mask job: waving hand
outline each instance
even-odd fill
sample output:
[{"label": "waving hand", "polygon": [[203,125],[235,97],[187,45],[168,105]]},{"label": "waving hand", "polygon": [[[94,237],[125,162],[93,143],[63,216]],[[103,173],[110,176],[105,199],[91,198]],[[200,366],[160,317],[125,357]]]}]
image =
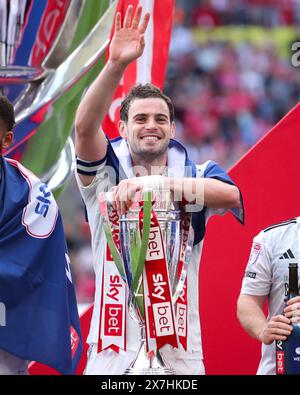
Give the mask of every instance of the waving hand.
[{"label": "waving hand", "polygon": [[121,23],[121,14],[117,12],[115,22],[115,32],[110,47],[110,62],[126,65],[142,55],[145,45],[144,35],[150,18],[150,14],[146,13],[141,23],[142,6],[138,5],[135,13],[132,19],[133,10],[133,6],[128,6],[125,16],[123,26]]}]

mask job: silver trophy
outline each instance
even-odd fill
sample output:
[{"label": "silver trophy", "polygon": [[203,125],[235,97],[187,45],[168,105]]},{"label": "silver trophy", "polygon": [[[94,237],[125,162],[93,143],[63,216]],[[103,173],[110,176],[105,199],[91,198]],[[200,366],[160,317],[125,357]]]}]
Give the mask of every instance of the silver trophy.
[{"label": "silver trophy", "polygon": [[[136,193],[134,203],[125,215],[120,216],[119,222],[120,242],[118,247],[113,244],[109,214],[112,207],[109,203],[112,194],[100,194],[100,210],[103,218],[106,237],[116,265],[128,288],[128,306],[129,312],[134,319],[138,321],[141,331],[141,346],[135,359],[125,371],[125,375],[174,375],[175,371],[164,363],[159,350],[166,344],[170,344],[175,348],[179,347],[178,318],[178,307],[176,303],[184,290],[187,266],[190,260],[194,237],[191,225],[191,215],[185,211],[181,203],[173,201],[170,191],[159,188],[146,188],[142,192]],[[184,306],[180,304],[182,312]]]}]

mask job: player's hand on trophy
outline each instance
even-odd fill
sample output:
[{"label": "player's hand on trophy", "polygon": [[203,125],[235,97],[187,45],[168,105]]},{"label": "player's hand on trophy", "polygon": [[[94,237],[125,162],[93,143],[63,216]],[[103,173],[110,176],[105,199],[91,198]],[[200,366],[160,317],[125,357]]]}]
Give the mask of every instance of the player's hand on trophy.
[{"label": "player's hand on trophy", "polygon": [[268,345],[270,344],[275,340],[281,340],[283,341],[287,339],[287,336],[289,336],[292,330],[292,326],[290,324],[290,320],[286,317],[282,315],[272,316],[271,318],[267,323],[263,329],[261,335],[261,340],[264,344]]},{"label": "player's hand on trophy", "polygon": [[122,180],[116,187],[112,188],[112,205],[114,209],[116,209],[119,215],[125,214],[129,209],[132,205],[136,196],[137,192],[143,188],[143,182],[141,178],[138,177],[129,179]]},{"label": "player's hand on trophy", "polygon": [[125,66],[142,55],[145,45],[144,34],[147,28],[150,16],[150,13],[146,13],[141,23],[142,6],[138,5],[135,13],[132,19],[133,10],[133,6],[129,5],[126,11],[123,27],[121,21],[121,14],[119,11],[116,15],[115,24],[115,32],[110,45],[110,61],[114,64],[119,64]]},{"label": "player's hand on trophy", "polygon": [[165,177],[158,175],[154,175],[150,176],[145,176],[132,178],[121,181],[117,186],[112,188],[112,196],[111,194],[112,205],[117,211],[119,215],[127,212],[134,203],[138,204],[138,202],[143,200],[142,191],[146,189],[148,190],[152,190],[152,201],[156,200],[155,199],[155,191],[164,191],[168,190],[169,186],[167,182]]},{"label": "player's hand on trophy", "polygon": [[297,296],[288,300],[287,305],[284,310],[284,313],[285,317],[289,318],[293,323],[297,323],[296,322],[300,323],[300,296]]}]

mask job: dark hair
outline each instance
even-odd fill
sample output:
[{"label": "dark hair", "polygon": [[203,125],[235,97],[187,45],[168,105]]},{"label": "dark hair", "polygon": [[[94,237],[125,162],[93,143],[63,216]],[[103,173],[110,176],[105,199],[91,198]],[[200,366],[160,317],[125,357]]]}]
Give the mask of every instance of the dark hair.
[{"label": "dark hair", "polygon": [[144,84],[146,85],[139,84],[133,87],[129,92],[124,99],[121,104],[120,115],[120,119],[127,123],[128,119],[128,114],[131,103],[136,99],[159,98],[165,101],[168,106],[170,119],[171,123],[174,119],[174,107],[172,102],[170,98],[164,94],[160,89],[151,83]]},{"label": "dark hair", "polygon": [[15,121],[14,108],[11,102],[4,96],[0,96],[0,119],[5,123],[7,127],[7,131],[12,131],[15,125]]}]

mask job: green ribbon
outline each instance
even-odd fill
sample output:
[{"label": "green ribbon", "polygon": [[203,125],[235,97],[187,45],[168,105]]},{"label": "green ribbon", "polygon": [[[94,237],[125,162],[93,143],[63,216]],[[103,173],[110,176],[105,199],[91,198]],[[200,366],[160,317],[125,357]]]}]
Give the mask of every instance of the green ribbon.
[{"label": "green ribbon", "polygon": [[[152,190],[146,190],[143,194],[143,207],[140,209],[143,210],[143,219],[142,240],[140,237],[140,233],[139,228],[132,236],[130,250],[130,256],[133,276],[132,287],[133,296],[132,297],[132,303],[137,304],[143,319],[144,317],[144,307],[142,298],[137,298],[136,294],[142,294],[143,292],[141,281],[141,277],[144,269],[150,232],[150,225],[152,205]],[[118,250],[115,245],[113,238],[108,215],[104,215],[104,230],[107,242],[115,264],[122,278],[126,279],[122,258]]]},{"label": "green ribbon", "polygon": [[144,269],[147,251],[150,232],[150,225],[152,205],[152,190],[145,190],[143,196],[143,220],[142,239],[140,245],[140,252],[135,265],[136,269],[133,278],[132,289],[133,293],[132,302],[133,304],[137,304],[140,311],[142,317],[145,318],[144,309],[144,305],[141,298],[136,297],[137,294],[143,294],[143,289],[141,283],[141,277]]},{"label": "green ribbon", "polygon": [[150,224],[152,205],[152,191],[148,190],[144,192],[143,215],[143,222],[142,237],[139,257],[138,258],[136,270],[133,280],[133,284],[132,288],[134,293],[138,290],[139,286],[139,282],[144,268],[146,257],[150,232]]}]

